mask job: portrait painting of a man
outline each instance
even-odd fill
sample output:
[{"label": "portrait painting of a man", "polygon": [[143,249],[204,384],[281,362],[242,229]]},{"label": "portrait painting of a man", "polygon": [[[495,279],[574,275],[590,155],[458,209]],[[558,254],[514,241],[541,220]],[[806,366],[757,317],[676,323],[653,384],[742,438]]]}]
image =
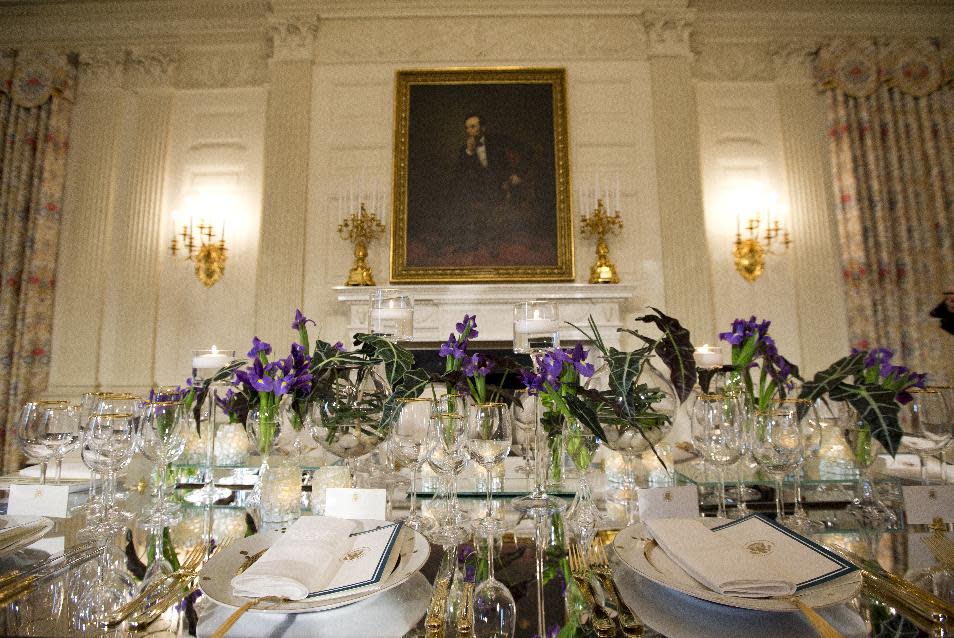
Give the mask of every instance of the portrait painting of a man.
[{"label": "portrait painting of a man", "polygon": [[400,72],[398,79],[398,118],[395,151],[395,212],[392,227],[392,281],[551,280],[572,279],[572,252],[568,207],[563,70],[525,71],[466,71]]}]

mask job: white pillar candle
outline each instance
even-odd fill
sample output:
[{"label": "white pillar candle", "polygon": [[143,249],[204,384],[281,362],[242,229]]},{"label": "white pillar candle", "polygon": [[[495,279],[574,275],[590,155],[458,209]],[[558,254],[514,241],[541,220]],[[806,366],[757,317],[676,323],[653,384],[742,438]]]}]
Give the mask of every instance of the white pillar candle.
[{"label": "white pillar candle", "polygon": [[372,309],[370,310],[372,320],[391,320],[410,319],[412,315],[412,310],[408,308],[381,308],[379,309]]},{"label": "white pillar candle", "polygon": [[694,352],[694,359],[697,367],[704,368],[712,368],[722,366],[722,355],[721,350],[712,348],[706,344],[704,345],[696,348]]},{"label": "white pillar candle", "polygon": [[514,321],[514,328],[516,332],[521,332],[530,334],[551,333],[557,330],[559,325],[557,321],[545,318],[532,318],[528,319],[519,319]]},{"label": "white pillar candle", "polygon": [[219,369],[229,364],[229,357],[223,352],[219,352],[214,345],[207,353],[195,355],[192,360],[192,367],[195,369]]}]

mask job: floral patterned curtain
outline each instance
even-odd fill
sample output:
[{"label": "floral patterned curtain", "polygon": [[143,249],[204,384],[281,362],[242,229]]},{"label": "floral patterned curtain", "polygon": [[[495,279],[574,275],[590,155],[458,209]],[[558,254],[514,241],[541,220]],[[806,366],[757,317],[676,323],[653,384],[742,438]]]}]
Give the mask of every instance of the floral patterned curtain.
[{"label": "floral patterned curtain", "polygon": [[14,432],[17,416],[22,404],[45,389],[48,378],[55,273],[66,157],[68,147],[67,134],[75,88],[76,68],[65,55],[52,52],[11,54],[0,56],[0,128],[3,136],[0,148],[0,226],[2,233],[0,248],[0,417],[0,446],[3,472],[19,468],[19,453]]},{"label": "floral patterned curtain", "polygon": [[846,285],[849,333],[854,347],[884,346],[895,350],[906,365],[932,374],[936,381],[954,373],[954,337],[941,331],[929,312],[940,302],[945,286],[954,285],[954,55],[932,41],[906,42],[856,41],[836,43],[819,51],[815,61],[816,78],[827,97],[831,154],[843,272]]}]

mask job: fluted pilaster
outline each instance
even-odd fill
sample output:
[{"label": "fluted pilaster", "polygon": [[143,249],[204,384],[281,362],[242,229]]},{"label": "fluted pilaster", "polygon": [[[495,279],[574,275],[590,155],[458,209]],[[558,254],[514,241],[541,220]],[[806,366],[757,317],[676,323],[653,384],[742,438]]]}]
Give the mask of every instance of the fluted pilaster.
[{"label": "fluted pilaster", "polygon": [[812,374],[826,366],[841,353],[847,353],[849,343],[843,285],[830,193],[830,162],[826,145],[826,122],[823,103],[810,81],[806,54],[813,46],[809,44],[802,48],[790,46],[776,51],[774,55],[778,72],[777,88],[790,207],[790,220],[794,242],[792,251],[801,353],[799,363],[803,373]]},{"label": "fluted pilaster", "polygon": [[711,275],[705,228],[700,166],[698,120],[692,76],[688,36],[692,14],[688,12],[650,14],[643,16],[649,42],[649,61],[651,74],[657,185],[660,218],[666,312],[678,318],[693,334],[708,337],[715,329]]},{"label": "fluted pilaster", "polygon": [[308,172],[310,140],[313,28],[300,19],[285,19],[272,25],[275,51],[269,67],[269,92],[266,110],[262,221],[260,230],[255,302],[255,332],[263,338],[277,341],[273,344],[282,352],[287,345],[281,338],[290,343],[292,336],[289,326],[296,307],[303,304]]},{"label": "fluted pilaster", "polygon": [[62,239],[59,248],[50,376],[47,396],[74,396],[101,385],[99,361],[105,293],[110,280],[107,270],[111,254],[112,230],[118,182],[122,167],[121,152],[124,129],[123,124],[131,107],[131,96],[121,88],[125,51],[96,50],[81,52],[79,62],[78,96],[72,116],[66,187],[64,194]]}]

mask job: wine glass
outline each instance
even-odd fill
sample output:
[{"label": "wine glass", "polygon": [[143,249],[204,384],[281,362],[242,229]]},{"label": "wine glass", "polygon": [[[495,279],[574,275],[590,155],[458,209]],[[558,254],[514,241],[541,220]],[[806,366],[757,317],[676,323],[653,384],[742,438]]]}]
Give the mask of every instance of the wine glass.
[{"label": "wine glass", "polygon": [[122,511],[115,505],[115,476],[131,462],[136,445],[136,428],[137,418],[130,413],[106,413],[92,415],[84,435],[84,446],[89,448],[88,456],[95,457],[95,463],[105,474],[103,522],[100,527],[104,531],[118,531],[124,528],[125,522],[132,516],[127,512]]},{"label": "wine glass", "polygon": [[433,410],[433,401],[426,398],[404,398],[399,400],[391,437],[392,449],[403,463],[410,465],[412,472],[410,511],[404,520],[404,525],[421,532],[428,532],[433,526],[432,520],[418,513],[416,505],[418,475],[427,457],[425,442],[427,438],[429,424]]},{"label": "wine glass", "polygon": [[[40,463],[40,483],[45,485],[49,460],[61,461],[63,456],[77,446],[80,438],[78,410],[65,401],[39,401],[26,403],[21,410],[16,428],[17,440],[26,454]],[[60,470],[58,462],[56,481],[60,480]]]},{"label": "wine glass", "polygon": [[718,517],[726,518],[725,501],[725,469],[739,460],[743,448],[744,426],[737,408],[737,403],[732,397],[722,394],[701,394],[694,403],[692,417],[692,435],[694,443],[707,461],[718,468],[719,480]]},{"label": "wine glass", "polygon": [[162,526],[167,516],[175,511],[166,504],[166,482],[169,464],[181,455],[185,446],[185,435],[188,419],[187,411],[179,401],[158,401],[147,405],[139,435],[139,448],[145,457],[158,465],[159,472],[158,499],[152,513],[144,520],[144,524]]},{"label": "wine glass", "polygon": [[487,472],[486,493],[486,511],[484,516],[476,522],[476,528],[482,535],[491,536],[502,530],[500,524],[492,515],[493,468],[508,455],[512,442],[512,429],[510,409],[505,403],[494,402],[472,405],[468,412],[467,449],[471,458]]},{"label": "wine glass", "polygon": [[511,638],[514,634],[515,628],[516,608],[514,599],[508,588],[501,582],[495,579],[494,560],[494,549],[495,541],[493,535],[487,535],[486,543],[488,550],[488,576],[474,589],[473,611],[474,615],[473,634],[476,638]]},{"label": "wine glass", "polygon": [[780,522],[784,521],[783,481],[785,476],[795,470],[801,462],[803,455],[803,441],[799,422],[793,410],[773,409],[756,411],[752,454],[763,470],[775,479],[776,518]]},{"label": "wine glass", "polygon": [[912,388],[908,391],[913,399],[902,409],[901,424],[905,432],[901,440],[903,446],[917,454],[920,462],[920,475],[923,486],[928,484],[928,469],[924,457],[940,452],[951,442],[953,431],[947,404],[941,390],[932,388]]},{"label": "wine glass", "polygon": [[436,413],[431,420],[426,443],[428,457],[431,464],[440,472],[449,477],[451,486],[450,503],[446,517],[432,534],[430,540],[435,543],[446,546],[458,544],[470,536],[470,532],[460,524],[461,513],[457,503],[457,479],[466,464],[467,454],[466,449],[467,419],[465,415],[454,413]]},{"label": "wine glass", "polygon": [[[523,459],[523,465],[517,467],[516,471],[526,474],[528,485],[533,475],[535,446],[533,441],[535,432],[535,407],[530,400],[530,396],[527,389],[520,389],[515,392],[512,408],[512,420],[514,428],[514,434],[513,449],[519,453]],[[528,409],[531,405],[533,409]]]}]

